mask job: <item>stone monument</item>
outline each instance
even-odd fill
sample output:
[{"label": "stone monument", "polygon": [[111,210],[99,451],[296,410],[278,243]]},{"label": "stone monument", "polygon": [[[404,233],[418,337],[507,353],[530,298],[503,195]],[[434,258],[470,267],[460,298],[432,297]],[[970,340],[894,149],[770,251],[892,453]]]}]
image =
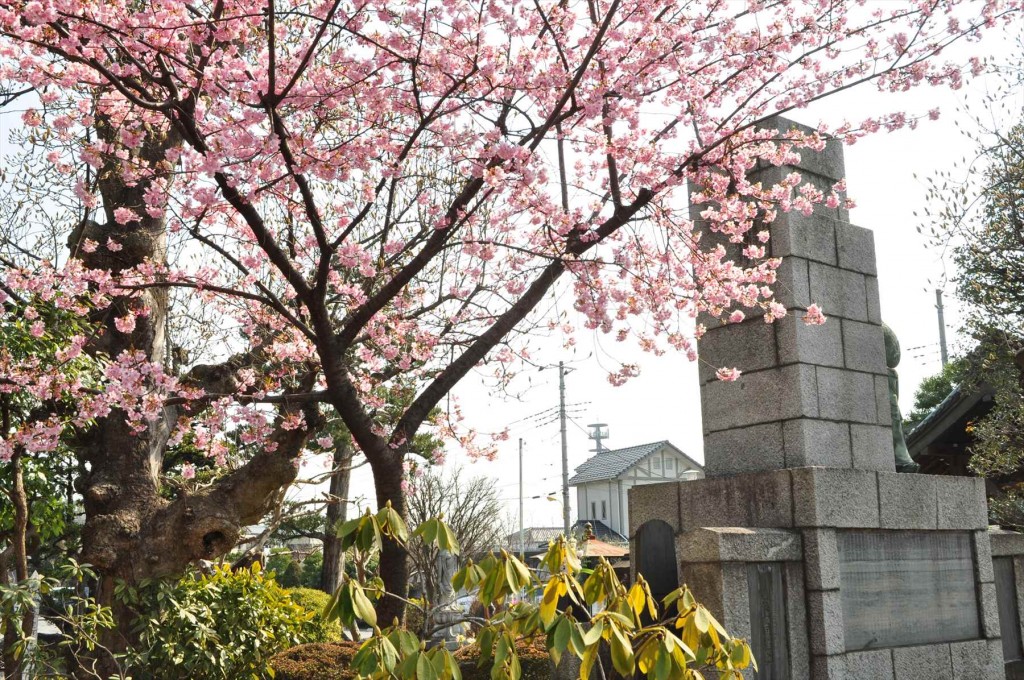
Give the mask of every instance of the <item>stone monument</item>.
[{"label": "stone monument", "polygon": [[[676,577],[717,614],[731,634],[750,639],[760,666],[758,680],[972,680],[1004,677],[983,481],[977,479],[896,473],[889,391],[872,232],[850,224],[846,209],[819,206],[812,215],[782,214],[770,227],[769,255],[781,258],[775,296],[790,312],[784,319],[768,325],[753,308],[742,323],[712,325],[699,343],[706,479],[637,487],[630,490],[630,532],[635,566],[656,568],[650,555],[665,554],[655,541],[673,540]],[[844,176],[842,145],[831,140],[820,154],[804,150],[799,167],[758,167],[751,178],[772,185],[794,170],[823,190]],[[829,320],[822,326],[807,326],[800,320],[811,301],[820,304]],[[736,366],[744,372],[733,384],[716,380],[713,367]],[[768,127],[786,129],[796,124],[777,118]],[[703,237],[719,244],[723,238],[709,231]],[[700,206],[692,207],[692,216],[699,222]],[[743,246],[723,243],[734,254]]]}]

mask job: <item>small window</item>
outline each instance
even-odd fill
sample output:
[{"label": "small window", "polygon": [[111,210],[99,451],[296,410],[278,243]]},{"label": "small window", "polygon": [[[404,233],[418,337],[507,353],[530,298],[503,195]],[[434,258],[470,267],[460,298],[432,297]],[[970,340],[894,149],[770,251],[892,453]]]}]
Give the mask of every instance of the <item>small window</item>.
[{"label": "small window", "polygon": [[674,460],[670,458],[665,460],[665,466],[666,470],[672,470],[674,467]]},{"label": "small window", "polygon": [[661,469],[661,462],[660,458],[658,458],[653,460],[653,467],[656,471]]},{"label": "small window", "polygon": [[596,518],[596,502],[591,502],[591,518]]},{"label": "small window", "polygon": [[602,500],[601,503],[601,519],[606,519],[606,501]]}]

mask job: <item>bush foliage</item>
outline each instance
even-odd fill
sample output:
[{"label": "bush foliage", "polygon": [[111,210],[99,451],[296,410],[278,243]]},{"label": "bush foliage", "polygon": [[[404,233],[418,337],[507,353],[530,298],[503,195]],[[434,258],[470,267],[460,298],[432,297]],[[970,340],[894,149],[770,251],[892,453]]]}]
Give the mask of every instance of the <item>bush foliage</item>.
[{"label": "bush foliage", "polygon": [[120,586],[118,596],[137,611],[137,643],[125,660],[135,679],[183,680],[198,678],[205,680],[262,680],[267,673],[269,659],[281,650],[316,638],[322,625],[315,613],[309,611],[271,578],[266,577],[257,563],[250,569],[232,570],[227,566],[217,566],[210,575],[189,575],[177,582],[143,582],[139,588]]},{"label": "bush foliage", "polygon": [[322,591],[309,588],[293,588],[288,591],[289,595],[294,602],[313,615],[305,629],[306,636],[309,642],[336,642],[342,640],[340,625],[338,621],[327,621],[324,616],[325,610],[331,598]]}]

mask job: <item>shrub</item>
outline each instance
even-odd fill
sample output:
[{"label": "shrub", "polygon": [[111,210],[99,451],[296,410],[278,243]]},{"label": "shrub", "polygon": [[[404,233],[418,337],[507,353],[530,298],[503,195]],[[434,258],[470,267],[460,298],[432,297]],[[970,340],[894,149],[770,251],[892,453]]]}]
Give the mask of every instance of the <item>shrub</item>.
[{"label": "shrub", "polygon": [[288,593],[292,600],[308,612],[314,614],[304,629],[304,635],[308,642],[336,642],[342,640],[340,624],[337,620],[328,622],[323,616],[330,599],[327,594],[319,590],[308,588],[291,588]]},{"label": "shrub", "polygon": [[217,566],[211,575],[189,575],[177,582],[142,583],[139,588],[120,586],[117,593],[124,602],[138,611],[135,647],[127,653],[125,660],[135,679],[183,680],[197,678],[208,680],[258,680],[266,674],[270,657],[277,652],[308,640],[313,615],[298,604],[256,564],[252,568],[233,571],[227,566]]},{"label": "shrub", "polygon": [[[552,676],[553,665],[543,637],[539,636],[531,639],[517,639],[516,646],[522,671],[521,680],[549,680]],[[476,645],[466,645],[455,652],[455,657],[458,661],[463,680],[491,680],[491,668],[488,664],[483,667],[479,667],[480,651]]]},{"label": "shrub", "polygon": [[410,605],[406,607],[405,618],[405,625],[406,629],[415,633],[420,634],[423,630],[425,624],[425,620],[423,608],[426,604],[425,600],[418,598],[410,598]]},{"label": "shrub", "polygon": [[270,665],[274,672],[274,680],[354,680],[357,676],[356,672],[349,668],[352,657],[358,650],[361,643],[346,641],[340,642],[318,643],[300,645],[279,653],[270,659]]}]

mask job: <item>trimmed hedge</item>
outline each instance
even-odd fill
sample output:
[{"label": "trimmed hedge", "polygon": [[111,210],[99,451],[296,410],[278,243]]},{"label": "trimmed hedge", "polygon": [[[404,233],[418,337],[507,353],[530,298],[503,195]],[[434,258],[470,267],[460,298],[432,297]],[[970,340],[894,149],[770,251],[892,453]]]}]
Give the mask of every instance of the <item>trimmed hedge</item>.
[{"label": "trimmed hedge", "polygon": [[[543,637],[539,636],[528,640],[524,639],[517,640],[516,647],[522,671],[521,680],[550,680],[554,668]],[[479,649],[473,645],[468,645],[456,651],[455,656],[458,661],[463,680],[490,680],[491,667],[479,667]]]},{"label": "trimmed hedge", "polygon": [[325,610],[330,600],[330,596],[320,590],[307,588],[292,588],[287,591],[294,602],[308,612],[314,614],[313,618],[309,621],[304,631],[307,642],[337,642],[343,639],[339,621],[326,621],[323,616]]},{"label": "trimmed hedge", "polygon": [[355,680],[357,674],[349,668],[351,660],[359,648],[361,643],[346,641],[340,642],[314,643],[296,646],[281,652],[270,659],[270,666],[275,671],[274,680]]},{"label": "trimmed hedge", "polygon": [[[275,680],[355,680],[357,675],[349,666],[361,643],[345,641],[341,642],[304,644],[291,648],[272,657],[270,664],[275,673]],[[530,640],[519,640],[517,645],[522,671],[521,680],[551,680],[553,667],[542,636]],[[463,680],[490,680],[490,668],[478,668],[479,650],[473,646],[466,646],[456,651],[455,656],[459,663]]]}]

